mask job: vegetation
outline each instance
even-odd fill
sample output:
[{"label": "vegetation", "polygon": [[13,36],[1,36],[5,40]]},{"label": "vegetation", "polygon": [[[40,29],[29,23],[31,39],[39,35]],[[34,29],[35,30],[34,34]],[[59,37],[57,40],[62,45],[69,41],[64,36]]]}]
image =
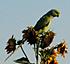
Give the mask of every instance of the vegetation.
[{"label": "vegetation", "polygon": [[[25,44],[25,40],[26,41],[29,43],[27,44],[34,45],[34,48],[33,48],[35,52],[36,62],[36,64],[38,64],[39,58],[38,57],[39,55],[41,59],[40,64],[58,64],[58,62],[56,58],[60,53],[63,57],[65,57],[65,53],[67,53],[67,46],[66,41],[64,41],[59,44],[55,46],[50,47],[49,45],[51,44],[54,38],[55,34],[55,33],[49,30],[50,31],[46,32],[40,34],[36,31],[32,28],[34,27],[29,27],[27,28],[29,29],[25,30],[22,31],[23,35],[22,40],[16,41],[16,39],[15,39],[13,34],[12,37],[8,40],[6,48],[5,48],[7,52],[7,54],[11,53],[10,56],[7,57],[5,61],[6,61],[20,46],[22,51],[24,54],[26,56],[19,59],[15,60],[15,62],[23,64],[35,64],[33,63],[32,63],[29,61],[27,56],[23,49],[25,49],[21,46]],[[16,47],[17,46],[19,47]]]}]

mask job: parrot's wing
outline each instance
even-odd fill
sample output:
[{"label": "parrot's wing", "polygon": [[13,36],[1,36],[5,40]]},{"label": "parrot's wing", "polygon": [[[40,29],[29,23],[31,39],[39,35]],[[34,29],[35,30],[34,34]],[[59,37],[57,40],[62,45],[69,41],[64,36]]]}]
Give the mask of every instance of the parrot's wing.
[{"label": "parrot's wing", "polygon": [[41,17],[39,21],[37,23],[34,28],[36,30],[42,29],[49,24],[49,21],[47,21],[47,17],[46,16],[42,16],[44,17]]}]

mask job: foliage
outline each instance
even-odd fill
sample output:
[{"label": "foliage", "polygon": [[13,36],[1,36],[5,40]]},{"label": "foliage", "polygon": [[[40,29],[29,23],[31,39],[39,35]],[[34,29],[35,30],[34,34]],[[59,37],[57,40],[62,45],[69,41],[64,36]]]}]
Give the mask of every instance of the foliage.
[{"label": "foliage", "polygon": [[[8,44],[5,49],[6,49],[8,54],[12,52],[15,52],[18,47],[16,49],[16,45],[17,46],[21,47],[23,54],[24,52],[25,57],[23,57],[23,59],[21,60],[21,59],[16,60],[15,62],[26,64],[27,63],[21,61],[23,60],[23,61],[26,61],[24,59],[28,59],[26,60],[28,63],[29,64],[30,62],[27,57],[22,47],[22,46],[25,42],[26,41],[29,43],[27,44],[34,45],[34,49],[37,61],[38,63],[38,55],[40,55],[41,60],[40,64],[58,64],[58,62],[56,58],[60,53],[63,57],[65,57],[65,53],[67,53],[67,49],[66,51],[67,47],[66,42],[64,41],[61,43],[55,46],[53,46],[49,48],[46,47],[50,47],[49,46],[52,42],[54,38],[55,34],[55,33],[49,30],[48,32],[44,32],[40,34],[39,35],[38,31],[36,31],[32,28],[34,27],[28,27],[28,29],[22,31],[23,35],[22,40],[20,40],[16,42],[16,39],[12,37],[15,37],[13,36],[9,39],[7,43],[8,43]],[[41,50],[39,50],[40,47]],[[7,60],[9,57],[6,59]]]}]

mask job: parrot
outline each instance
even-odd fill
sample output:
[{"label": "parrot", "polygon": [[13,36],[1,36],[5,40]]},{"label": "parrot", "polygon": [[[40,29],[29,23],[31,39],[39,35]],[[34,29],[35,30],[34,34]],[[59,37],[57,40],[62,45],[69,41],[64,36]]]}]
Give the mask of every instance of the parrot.
[{"label": "parrot", "polygon": [[[55,9],[52,9],[49,11],[39,19],[34,27],[33,27],[35,31],[37,31],[39,35],[38,36],[42,35],[48,32],[50,28],[52,21],[53,18],[55,17],[59,17],[60,13],[59,11]],[[38,64],[38,53],[39,47],[39,43],[37,43],[36,46],[36,56],[37,64]],[[50,40],[46,39],[48,40],[45,40],[51,42],[48,44],[46,45],[48,45],[52,42],[49,41],[51,40],[54,38],[52,36],[52,39],[49,37],[48,37]],[[34,50],[35,48],[35,43],[34,45]]]},{"label": "parrot", "polygon": [[45,32],[47,32],[49,29],[52,22],[52,19],[55,17],[59,17],[60,13],[59,11],[55,9],[52,9],[49,11],[39,19],[34,27],[34,29],[40,33]]}]

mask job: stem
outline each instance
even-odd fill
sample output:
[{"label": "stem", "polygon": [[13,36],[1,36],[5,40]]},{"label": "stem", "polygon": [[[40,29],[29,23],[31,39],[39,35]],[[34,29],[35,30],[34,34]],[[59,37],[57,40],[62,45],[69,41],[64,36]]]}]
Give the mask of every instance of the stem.
[{"label": "stem", "polygon": [[[22,45],[20,46],[23,53],[28,60],[28,58],[26,54],[23,49]],[[22,41],[23,45],[24,43],[26,40],[27,39],[24,40],[23,38]]]},{"label": "stem", "polygon": [[38,56],[39,44],[40,43],[37,43],[36,54],[36,64],[38,64],[38,60],[39,60]]},{"label": "stem", "polygon": [[[27,40],[26,39],[22,39],[21,44],[19,45],[23,53],[27,59],[28,59],[28,58],[25,52],[24,51],[23,46],[22,48],[22,44],[25,44],[23,43]],[[28,61],[30,64],[29,60]]]},{"label": "stem", "polygon": [[[28,58],[22,47],[23,46],[20,46],[23,53],[27,59],[28,59]],[[29,60],[28,61],[30,64]]]},{"label": "stem", "polygon": [[27,56],[22,47],[21,45],[21,49],[27,59]]},{"label": "stem", "polygon": [[34,44],[34,51],[36,50],[36,46],[35,48],[36,44]]}]

